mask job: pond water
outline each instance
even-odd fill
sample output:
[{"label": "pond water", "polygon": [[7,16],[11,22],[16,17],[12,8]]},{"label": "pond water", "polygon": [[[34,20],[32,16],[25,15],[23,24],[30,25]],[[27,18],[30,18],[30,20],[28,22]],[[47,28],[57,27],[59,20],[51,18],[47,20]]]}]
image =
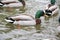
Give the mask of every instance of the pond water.
[{"label": "pond water", "polygon": [[[14,8],[10,10],[12,10],[13,11],[8,11],[7,12],[8,8],[0,8],[0,40],[60,40],[60,37],[58,33],[60,31],[57,30],[58,24],[59,26],[58,19],[60,14],[58,14],[49,18],[45,19],[47,20],[42,20],[45,22],[40,24],[42,25],[30,26],[21,26],[21,29],[17,29],[16,27],[17,26],[6,22],[5,21],[4,19],[6,18],[4,17],[17,15],[25,13],[29,13],[33,15],[35,13],[36,13],[37,10],[43,10],[45,5],[45,4],[49,3],[49,0],[40,0],[42,1],[35,0],[37,1],[31,0],[26,0],[27,4],[25,9],[22,8],[23,9],[22,11],[21,8]],[[18,10],[20,9],[20,10],[20,11]],[[59,13],[60,13],[60,12],[59,11]]]}]

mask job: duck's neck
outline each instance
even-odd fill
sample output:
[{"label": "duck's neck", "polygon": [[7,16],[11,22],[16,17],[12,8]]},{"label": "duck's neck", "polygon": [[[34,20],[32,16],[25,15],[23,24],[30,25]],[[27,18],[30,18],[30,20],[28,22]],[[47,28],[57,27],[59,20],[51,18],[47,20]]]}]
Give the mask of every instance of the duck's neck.
[{"label": "duck's neck", "polygon": [[35,17],[36,21],[36,24],[40,24],[41,23],[41,19],[40,19],[43,15],[44,17],[44,11],[42,10],[38,10],[36,13]]},{"label": "duck's neck", "polygon": [[39,17],[41,18],[36,19],[36,24],[40,24],[45,22],[44,21],[45,17],[43,16]]},{"label": "duck's neck", "polygon": [[40,19],[36,19],[36,25],[41,23],[41,20]]},{"label": "duck's neck", "polygon": [[24,0],[17,0],[23,4],[23,9],[25,6],[26,5]]}]

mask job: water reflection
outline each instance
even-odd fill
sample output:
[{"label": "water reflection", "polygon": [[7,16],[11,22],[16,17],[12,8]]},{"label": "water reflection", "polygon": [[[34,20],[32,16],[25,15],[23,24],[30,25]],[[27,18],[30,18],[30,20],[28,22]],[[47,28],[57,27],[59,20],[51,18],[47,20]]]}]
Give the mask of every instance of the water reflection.
[{"label": "water reflection", "polygon": [[41,24],[39,24],[35,26],[37,33],[40,33],[41,28]]}]

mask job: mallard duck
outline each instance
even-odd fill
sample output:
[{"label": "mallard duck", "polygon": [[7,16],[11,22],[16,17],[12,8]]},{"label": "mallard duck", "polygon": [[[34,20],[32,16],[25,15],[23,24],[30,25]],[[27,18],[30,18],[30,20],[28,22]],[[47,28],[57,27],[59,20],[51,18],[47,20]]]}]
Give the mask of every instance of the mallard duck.
[{"label": "mallard duck", "polygon": [[22,25],[33,25],[40,24],[41,23],[41,19],[45,18],[44,17],[44,12],[42,10],[38,10],[36,13],[35,18],[32,16],[28,14],[21,14],[16,16],[10,17],[6,17],[5,21],[7,21],[9,23]]},{"label": "mallard duck", "polygon": [[45,11],[46,15],[51,16],[57,13],[58,13],[59,7],[55,4],[55,0],[51,0],[50,4],[46,5]]}]

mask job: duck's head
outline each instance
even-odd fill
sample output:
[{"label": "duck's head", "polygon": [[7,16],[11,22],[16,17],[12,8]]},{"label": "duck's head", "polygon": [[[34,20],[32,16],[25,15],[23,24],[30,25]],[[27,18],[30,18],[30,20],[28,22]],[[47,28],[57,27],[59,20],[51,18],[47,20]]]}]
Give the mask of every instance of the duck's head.
[{"label": "duck's head", "polygon": [[40,24],[41,22],[44,18],[44,11],[42,10],[38,10],[36,13],[35,17],[36,21],[36,24]]},{"label": "duck's head", "polygon": [[56,0],[51,0],[50,2],[53,6],[55,4]]}]

